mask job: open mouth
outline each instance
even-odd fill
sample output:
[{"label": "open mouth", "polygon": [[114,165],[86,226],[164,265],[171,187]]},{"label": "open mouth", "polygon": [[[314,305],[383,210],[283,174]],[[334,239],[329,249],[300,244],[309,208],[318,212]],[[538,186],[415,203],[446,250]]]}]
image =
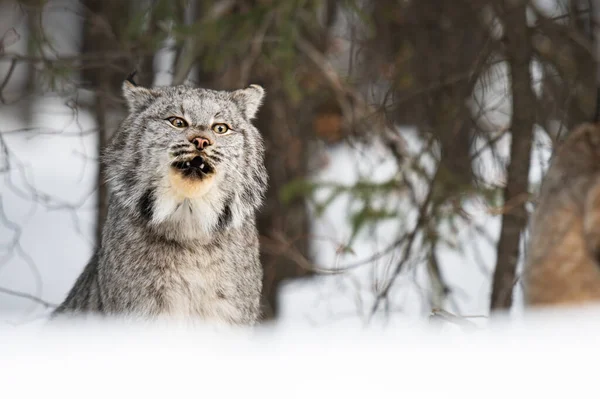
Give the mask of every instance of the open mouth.
[{"label": "open mouth", "polygon": [[214,173],[214,169],[203,157],[198,155],[191,159],[190,160],[178,161],[172,163],[172,167],[180,171],[184,176],[189,177],[196,177],[201,178],[207,175]]}]

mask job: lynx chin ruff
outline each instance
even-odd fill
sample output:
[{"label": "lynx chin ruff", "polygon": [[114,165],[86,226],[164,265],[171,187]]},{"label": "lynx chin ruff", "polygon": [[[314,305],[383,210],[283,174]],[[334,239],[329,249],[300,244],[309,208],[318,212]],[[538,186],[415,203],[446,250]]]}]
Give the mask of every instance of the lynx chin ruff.
[{"label": "lynx chin ruff", "polygon": [[575,305],[600,301],[600,129],[599,125],[585,124],[574,130],[559,148],[545,177],[540,191],[539,202],[533,217],[525,271],[525,298],[528,306]]},{"label": "lynx chin ruff", "polygon": [[183,86],[143,89],[129,80],[123,83],[123,91],[129,107],[129,114],[117,130],[103,160],[106,164],[110,199],[101,245],[78,279],[65,300],[52,315],[89,313],[141,319],[173,318],[187,320],[202,320],[228,324],[254,324],[259,316],[259,303],[262,281],[255,213],[261,204],[267,185],[263,143],[258,131],[251,123],[263,99],[264,90],[256,85],[232,92],[207,90]]}]

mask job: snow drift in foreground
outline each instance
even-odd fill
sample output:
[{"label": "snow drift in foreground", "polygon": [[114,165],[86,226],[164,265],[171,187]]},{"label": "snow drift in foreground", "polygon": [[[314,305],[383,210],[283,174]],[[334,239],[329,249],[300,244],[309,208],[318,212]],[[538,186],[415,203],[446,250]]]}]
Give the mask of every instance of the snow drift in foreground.
[{"label": "snow drift in foreground", "polygon": [[464,398],[529,397],[592,397],[597,387],[596,357],[599,353],[600,307],[585,310],[538,313],[519,319],[497,319],[482,328],[465,330],[458,328],[433,329],[425,325],[408,324],[395,329],[311,329],[292,325],[264,327],[251,331],[184,330],[173,326],[129,326],[92,323],[51,328],[36,326],[4,328],[0,331],[1,377],[3,397],[104,397],[153,397],[172,398],[187,397],[328,398],[347,397]]}]

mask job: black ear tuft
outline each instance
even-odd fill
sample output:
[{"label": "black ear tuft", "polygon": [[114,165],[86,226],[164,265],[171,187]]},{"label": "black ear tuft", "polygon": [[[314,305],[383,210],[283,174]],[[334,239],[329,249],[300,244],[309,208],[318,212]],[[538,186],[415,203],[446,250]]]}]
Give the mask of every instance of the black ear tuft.
[{"label": "black ear tuft", "polygon": [[138,85],[134,80],[135,75],[137,74],[137,70],[134,70],[127,76],[126,81],[130,82],[134,87],[137,87]]}]

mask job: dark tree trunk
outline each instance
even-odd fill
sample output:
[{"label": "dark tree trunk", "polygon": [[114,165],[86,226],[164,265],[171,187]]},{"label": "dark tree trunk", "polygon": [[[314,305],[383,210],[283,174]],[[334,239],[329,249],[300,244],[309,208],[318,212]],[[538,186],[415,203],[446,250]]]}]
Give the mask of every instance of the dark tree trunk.
[{"label": "dark tree trunk", "polygon": [[503,1],[499,11],[504,24],[511,29],[505,29],[506,41],[506,55],[509,64],[512,89],[512,110],[510,160],[507,170],[507,181],[504,193],[505,210],[502,216],[500,237],[497,247],[497,257],[491,297],[491,309],[509,309],[512,304],[513,288],[516,282],[516,271],[519,255],[521,233],[526,226],[528,217],[525,205],[528,195],[529,174],[536,104],[536,98],[532,88],[532,79],[530,69],[532,54],[531,38],[526,19],[526,5],[513,1]]},{"label": "dark tree trunk", "polygon": [[418,126],[425,137],[432,135],[441,148],[441,155],[435,189],[435,203],[443,202],[470,188],[473,182],[473,174],[471,162],[471,146],[474,127],[472,112],[466,103],[472,94],[473,88],[491,52],[488,29],[482,22],[481,11],[488,1],[462,0],[451,2],[441,2],[434,0],[419,0],[402,7],[393,1],[373,1],[374,26],[376,30],[375,39],[367,51],[366,70],[369,75],[380,73],[377,68],[385,70],[390,67],[393,72],[387,79],[391,81],[391,91],[393,102],[389,108],[389,116],[395,123]]},{"label": "dark tree trunk", "polygon": [[[110,138],[110,116],[120,104],[120,97],[119,92],[122,81],[133,68],[133,62],[127,57],[123,56],[122,58],[106,57],[109,61],[95,60],[92,65],[84,65],[83,76],[84,86],[94,91],[95,99],[93,109],[98,131],[98,150],[97,155],[100,159]],[[83,44],[82,54],[105,55],[117,52],[125,52],[119,40],[120,35],[127,22],[128,10],[127,4],[117,0],[88,0],[84,2],[86,20],[84,25]],[[106,217],[108,204],[108,194],[105,182],[105,174],[103,162],[99,162],[97,178],[97,205],[98,209],[96,223],[96,244],[100,245],[103,225]]]},{"label": "dark tree trunk", "polygon": [[[306,259],[311,259],[309,244],[310,219],[304,198],[300,197],[284,204],[281,199],[281,190],[291,182],[307,178],[310,165],[314,158],[308,148],[310,143],[315,139],[314,126],[318,111],[330,93],[326,89],[305,95],[301,106],[293,106],[283,86],[271,85],[267,91],[267,99],[260,114],[257,124],[265,139],[266,145],[266,165],[269,175],[269,187],[264,208],[258,217],[258,227],[261,238],[261,259],[264,271],[263,286],[263,319],[276,319],[280,313],[280,304],[278,298],[282,284],[288,280],[310,277],[314,273],[294,259],[296,254]],[[315,49],[326,58],[327,51],[330,41],[330,33],[337,17],[337,2],[329,0],[323,3],[323,21],[315,26],[302,26],[301,32]],[[258,82],[269,81],[282,81],[281,77],[271,80],[264,71],[256,70],[255,75]],[[299,65],[306,65],[309,71],[316,66],[305,54],[298,57]]]},{"label": "dark tree trunk", "polygon": [[269,188],[264,206],[257,220],[262,243],[261,260],[264,268],[263,291],[263,317],[267,319],[276,318],[279,313],[278,295],[282,281],[308,275],[308,271],[301,268],[285,254],[288,243],[303,255],[308,256],[309,219],[306,206],[302,198],[286,204],[280,200],[280,191],[289,182],[306,177],[309,155],[306,148],[307,140],[302,136],[302,129],[298,126],[289,129],[281,128],[287,123],[286,118],[293,117],[287,114],[285,99],[281,92],[270,92],[256,124],[264,137],[267,146],[266,157],[266,165],[269,175]]}]

